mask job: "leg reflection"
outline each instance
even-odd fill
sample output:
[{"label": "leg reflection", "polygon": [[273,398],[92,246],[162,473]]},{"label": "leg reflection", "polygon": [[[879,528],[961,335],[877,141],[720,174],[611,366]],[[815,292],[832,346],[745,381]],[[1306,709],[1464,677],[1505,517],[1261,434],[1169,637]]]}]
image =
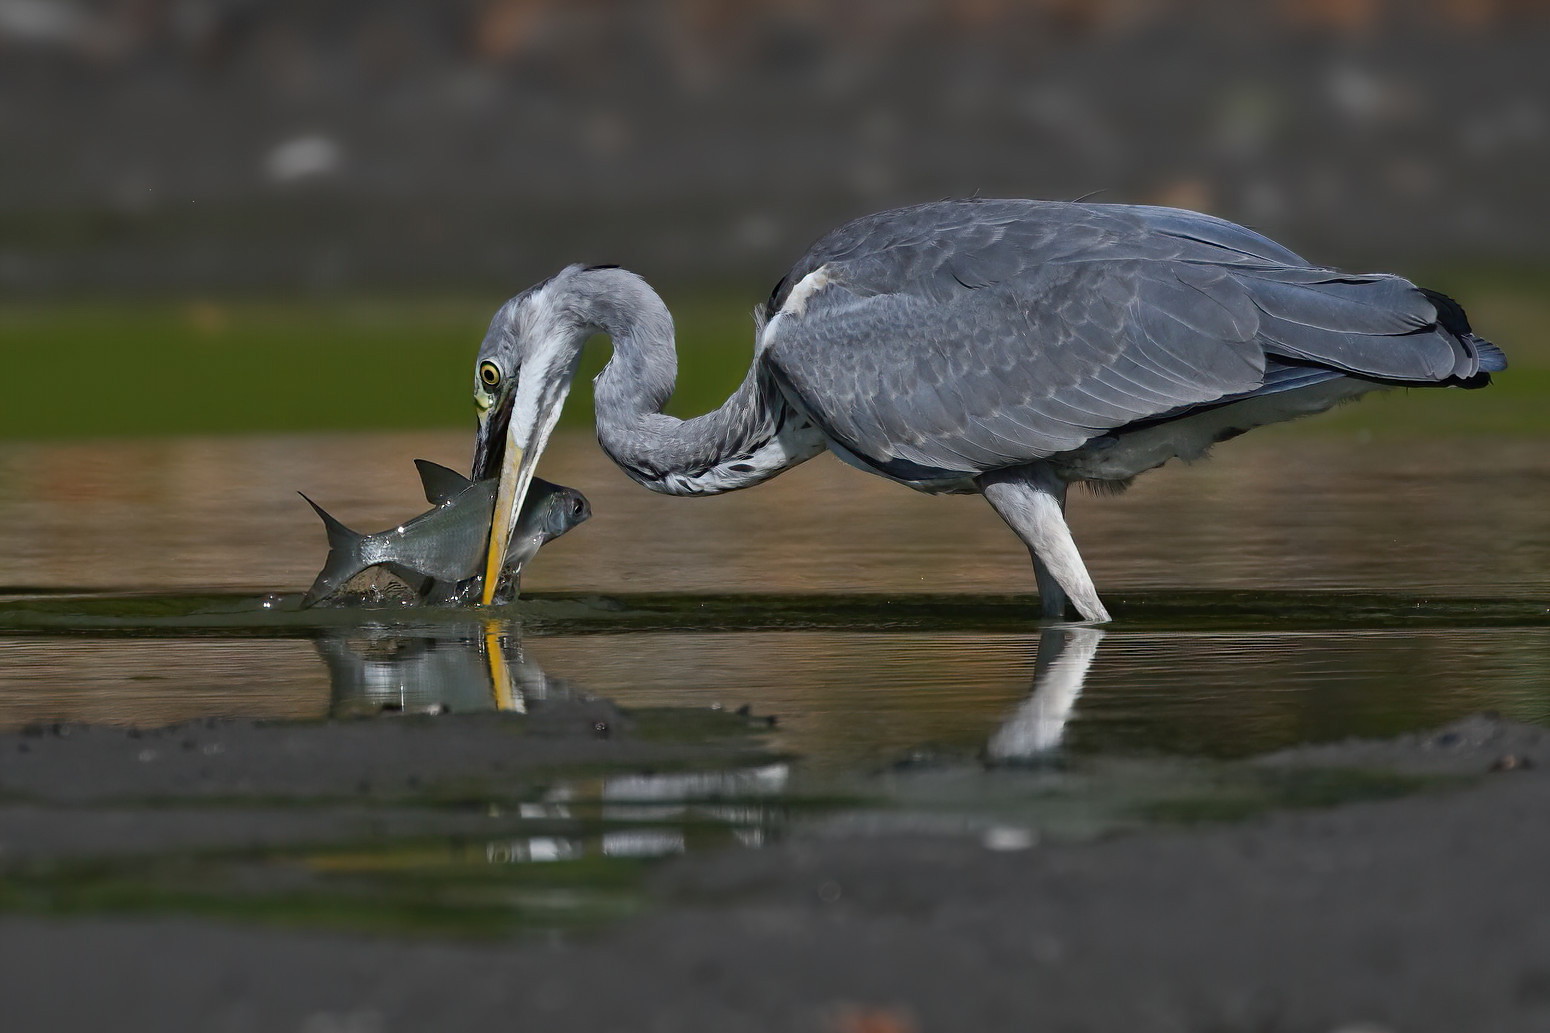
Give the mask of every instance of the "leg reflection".
[{"label": "leg reflection", "polygon": [[1104,631],[1089,627],[1046,628],[1038,641],[1033,691],[990,737],[986,749],[986,757],[997,764],[1038,759],[1058,747]]}]

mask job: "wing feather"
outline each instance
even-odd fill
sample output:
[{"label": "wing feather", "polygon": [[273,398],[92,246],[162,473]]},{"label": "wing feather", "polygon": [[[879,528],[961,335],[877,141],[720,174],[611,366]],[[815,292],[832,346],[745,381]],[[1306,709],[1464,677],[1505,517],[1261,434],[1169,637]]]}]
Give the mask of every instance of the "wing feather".
[{"label": "wing feather", "polygon": [[767,316],[779,314],[795,282],[823,267],[828,283],[771,326],[761,355],[791,400],[849,453],[904,478],[960,477],[1055,455],[1119,429],[1263,392],[1290,390],[1347,374],[1403,383],[1465,382],[1501,365],[1500,352],[1471,334],[1457,306],[1396,276],[1347,274],[1310,265],[1280,245],[1234,223],[1173,209],[1022,201],[945,202],[877,214],[842,227],[810,249],[772,293]]}]

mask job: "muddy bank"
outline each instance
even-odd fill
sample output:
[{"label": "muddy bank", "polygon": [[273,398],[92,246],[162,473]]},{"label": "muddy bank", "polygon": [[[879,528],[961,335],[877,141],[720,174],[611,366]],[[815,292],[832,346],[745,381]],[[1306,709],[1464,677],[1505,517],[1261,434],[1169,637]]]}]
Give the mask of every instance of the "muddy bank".
[{"label": "muddy bank", "polygon": [[442,717],[426,714],[385,715],[381,718],[294,723],[215,719],[150,730],[64,724],[38,725],[0,735],[0,794],[8,798],[64,803],[121,800],[372,800],[385,803],[410,803],[434,796],[447,803],[463,793],[482,800],[488,795],[518,796],[564,772],[594,768],[658,768],[729,765],[756,749],[748,735],[768,727],[750,715],[709,710],[647,709],[626,712],[602,699],[547,700],[523,714],[493,712]]},{"label": "muddy bank", "polygon": [[[237,842],[306,843],[472,835],[486,821],[510,835],[522,816],[477,803],[497,790],[480,766],[513,761],[512,735],[549,764],[603,765],[607,751],[650,767],[722,766],[750,745],[725,725],[693,746],[655,744],[627,714],[599,717],[586,702],[551,712],[551,734],[529,734],[521,720],[354,722],[302,727],[225,724],[146,735],[99,729],[0,736],[0,837],[6,917],[0,920],[0,992],[7,1029],[420,1030],[972,1030],[1388,1031],[1541,1030],[1550,1026],[1550,917],[1544,885],[1550,855],[1550,735],[1485,717],[1383,743],[1350,742],[1282,752],[1246,766],[1284,770],[1364,768],[1420,780],[1401,798],[1263,815],[1243,821],[1146,828],[1073,843],[1031,835],[843,833],[844,822],[792,822],[759,849],[713,849],[637,867],[640,909],[587,927],[438,933],[399,927],[380,935],[328,931],[298,912],[281,928],[259,916],[157,907],[154,900],[70,895],[50,874],[119,851],[224,849]],[[183,774],[158,773],[144,749],[190,758]],[[467,800],[407,792],[411,775],[426,789],[464,784]],[[250,868],[245,877],[269,887],[304,870]],[[198,773],[217,756],[233,762],[225,782]],[[393,794],[350,798],[362,774]],[[555,776],[530,768],[526,791]],[[592,721],[610,720],[608,739],[594,734]]]}]

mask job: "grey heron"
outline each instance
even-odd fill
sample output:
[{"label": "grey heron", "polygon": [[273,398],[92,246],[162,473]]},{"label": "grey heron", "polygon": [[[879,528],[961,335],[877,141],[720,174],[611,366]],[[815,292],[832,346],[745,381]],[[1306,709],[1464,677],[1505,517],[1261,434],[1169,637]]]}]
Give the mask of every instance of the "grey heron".
[{"label": "grey heron", "polygon": [[1064,519],[1067,488],[1073,481],[1116,488],[1173,457],[1196,458],[1217,442],[1264,424],[1322,411],[1343,400],[1390,386],[1482,386],[1506,364],[1501,350],[1473,334],[1460,305],[1395,275],[1347,273],[1312,263],[1243,225],[1184,210],[1132,205],[980,199],[930,203],[861,217],[823,236],[786,274],[757,315],[754,358],[742,384],[718,410],[684,421],[662,413],[677,380],[674,324],[665,304],[640,276],[619,267],[573,265],[507,301],[496,313],[477,354],[474,388],[478,421],[473,476],[500,478],[486,569],[499,572],[515,517],[571,386],[584,342],[599,331],[612,339],[613,355],[594,383],[601,448],[634,480],[655,491],[680,495],[714,494],[755,485],[828,449],[851,465],[927,493],[981,493],[1030,550],[1044,617],[1063,618],[1069,602],[1089,623],[1109,620]]}]

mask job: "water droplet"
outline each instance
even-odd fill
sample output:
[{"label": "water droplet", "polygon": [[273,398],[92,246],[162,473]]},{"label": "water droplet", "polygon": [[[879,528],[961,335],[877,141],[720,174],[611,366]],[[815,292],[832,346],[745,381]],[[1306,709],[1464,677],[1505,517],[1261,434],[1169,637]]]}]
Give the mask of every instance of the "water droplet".
[{"label": "water droplet", "polygon": [[281,595],[273,594],[268,594],[261,598],[261,607],[265,609],[272,609],[278,606],[282,599]]}]

